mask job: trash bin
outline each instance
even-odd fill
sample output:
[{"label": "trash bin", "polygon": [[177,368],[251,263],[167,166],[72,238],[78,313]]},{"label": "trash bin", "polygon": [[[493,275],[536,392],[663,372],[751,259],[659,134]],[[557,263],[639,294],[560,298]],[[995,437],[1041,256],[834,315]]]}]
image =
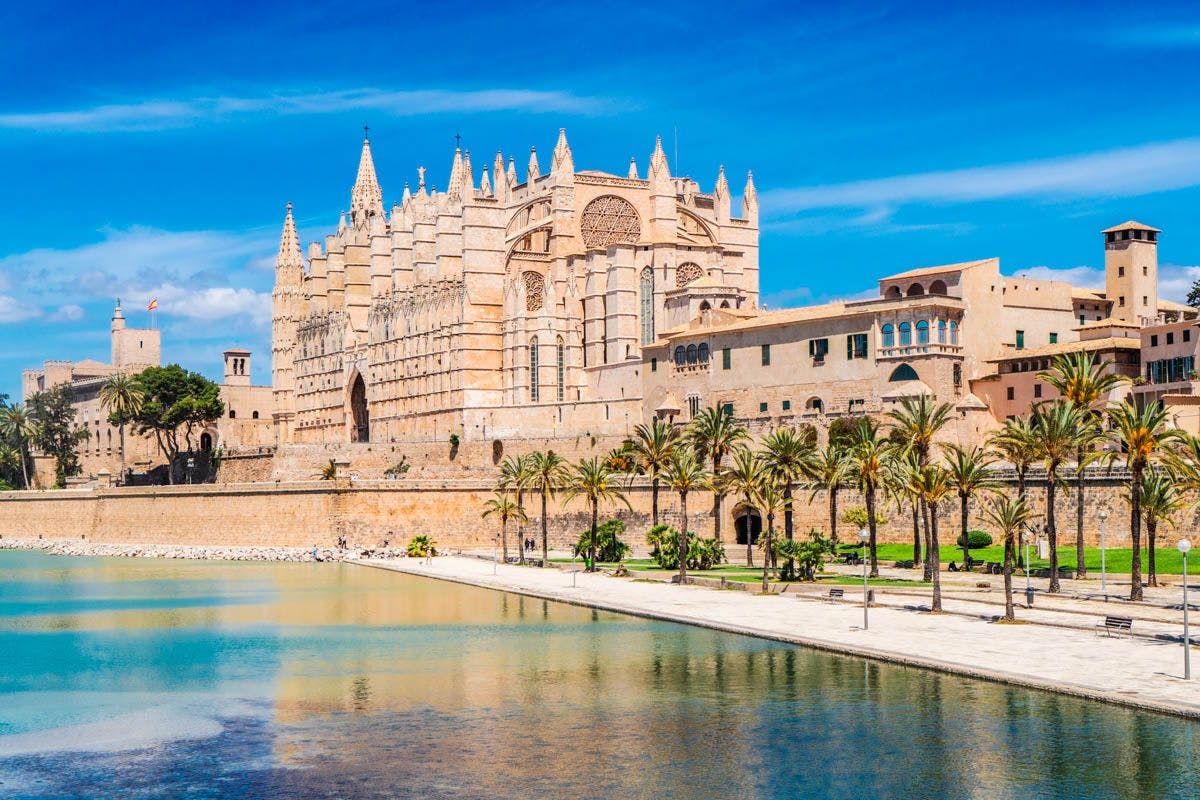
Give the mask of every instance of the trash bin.
[{"label": "trash bin", "polygon": [[1034,604],[1034,590],[1031,588],[1026,588],[1026,595],[1027,607],[1032,607]]}]

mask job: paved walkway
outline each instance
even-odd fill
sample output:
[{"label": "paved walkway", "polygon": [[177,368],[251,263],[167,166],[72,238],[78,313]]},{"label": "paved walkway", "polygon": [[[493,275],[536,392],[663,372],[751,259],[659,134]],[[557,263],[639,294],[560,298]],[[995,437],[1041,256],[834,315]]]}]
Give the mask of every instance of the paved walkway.
[{"label": "paved walkway", "polygon": [[[729,592],[579,573],[574,588],[570,572],[495,564],[475,558],[442,556],[427,564],[422,559],[366,560],[357,563],[539,597],[752,635],[825,649],[1200,718],[1200,680],[1182,681],[1183,653],[1181,643],[1131,638],[1097,637],[1093,631],[1035,624],[1005,625],[988,622],[971,613],[934,615],[889,606],[870,609],[870,630],[863,630],[862,606],[849,603],[829,603],[798,595],[759,595],[748,592]],[[970,612],[969,602],[953,599],[947,603],[949,611]],[[1193,652],[1200,671],[1200,649]]]}]

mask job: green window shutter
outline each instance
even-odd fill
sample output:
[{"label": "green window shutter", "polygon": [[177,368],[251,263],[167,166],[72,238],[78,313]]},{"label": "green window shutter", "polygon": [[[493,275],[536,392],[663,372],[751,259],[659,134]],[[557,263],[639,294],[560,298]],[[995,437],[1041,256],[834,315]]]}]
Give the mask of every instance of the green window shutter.
[{"label": "green window shutter", "polygon": [[846,354],[847,360],[852,360],[854,356],[854,335],[848,335],[846,339]]},{"label": "green window shutter", "polygon": [[722,368],[728,371],[731,367],[731,349],[727,347],[722,349]]},{"label": "green window shutter", "polygon": [[651,361],[651,371],[656,373],[657,369],[657,358],[652,358]]}]

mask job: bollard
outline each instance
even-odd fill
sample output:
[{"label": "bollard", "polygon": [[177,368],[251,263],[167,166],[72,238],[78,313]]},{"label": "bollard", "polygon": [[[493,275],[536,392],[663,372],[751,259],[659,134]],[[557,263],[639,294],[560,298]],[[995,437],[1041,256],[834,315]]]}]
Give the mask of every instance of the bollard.
[{"label": "bollard", "polygon": [[1026,593],[1027,607],[1033,607],[1034,603],[1034,590],[1031,588],[1027,588]]}]

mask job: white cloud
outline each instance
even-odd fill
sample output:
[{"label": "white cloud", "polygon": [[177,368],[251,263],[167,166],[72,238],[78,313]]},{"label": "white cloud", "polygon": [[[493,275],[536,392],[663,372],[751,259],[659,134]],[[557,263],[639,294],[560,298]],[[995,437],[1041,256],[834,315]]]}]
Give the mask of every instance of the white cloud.
[{"label": "white cloud", "polygon": [[76,304],[63,304],[55,311],[46,317],[46,322],[73,322],[81,320],[85,315],[84,309],[80,306]]},{"label": "white cloud", "polygon": [[40,316],[41,312],[37,306],[28,304],[8,295],[0,295],[0,324],[10,324],[25,321]]},{"label": "white cloud", "polygon": [[1035,161],[896,176],[836,184],[769,190],[761,195],[763,209],[774,215],[824,208],[874,208],[915,203],[954,203],[1022,197],[1062,198],[1081,197],[1130,196],[1200,185],[1200,137]]},{"label": "white cloud", "polygon": [[938,232],[959,235],[970,232],[975,227],[968,223],[904,223],[895,221],[896,209],[888,206],[878,206],[865,209],[860,213],[849,215],[832,213],[809,215],[795,218],[770,220],[763,223],[763,230],[810,235],[847,231],[859,232],[865,235],[883,235]]},{"label": "white cloud", "polygon": [[[1055,268],[1044,266],[1038,266],[1016,272],[1015,276],[1035,279],[1064,281],[1078,287],[1105,290],[1105,273],[1103,269],[1087,266],[1079,266],[1068,268]],[[1159,296],[1180,303],[1185,302],[1188,294],[1194,283],[1200,279],[1200,266],[1165,264],[1159,264]]]},{"label": "white cloud", "polygon": [[134,294],[133,298],[143,309],[151,299],[158,299],[158,309],[161,314],[196,321],[219,321],[240,317],[256,325],[269,324],[271,317],[271,295],[246,288],[237,288],[225,286],[200,289],[190,289],[171,284],[164,284]]},{"label": "white cloud", "polygon": [[509,112],[596,114],[615,108],[619,103],[604,98],[580,96],[565,91],[516,89],[449,90],[445,89],[389,90],[370,88],[354,88],[327,92],[253,95],[242,97],[194,97],[177,100],[152,99],[61,110],[0,113],[0,128],[64,132],[140,132],[189,127],[202,122],[221,122],[240,115],[256,114],[311,115],[359,111],[372,111],[398,117],[408,117],[442,113]]}]

